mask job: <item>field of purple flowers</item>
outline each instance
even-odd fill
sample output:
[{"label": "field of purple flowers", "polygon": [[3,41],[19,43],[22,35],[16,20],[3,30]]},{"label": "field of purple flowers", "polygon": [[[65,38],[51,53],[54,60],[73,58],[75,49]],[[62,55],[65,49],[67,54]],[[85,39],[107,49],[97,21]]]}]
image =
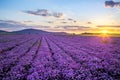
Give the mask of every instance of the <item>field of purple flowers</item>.
[{"label": "field of purple flowers", "polygon": [[120,38],[115,37],[109,38],[91,36],[87,36],[67,35],[0,35],[0,80],[120,80]]}]

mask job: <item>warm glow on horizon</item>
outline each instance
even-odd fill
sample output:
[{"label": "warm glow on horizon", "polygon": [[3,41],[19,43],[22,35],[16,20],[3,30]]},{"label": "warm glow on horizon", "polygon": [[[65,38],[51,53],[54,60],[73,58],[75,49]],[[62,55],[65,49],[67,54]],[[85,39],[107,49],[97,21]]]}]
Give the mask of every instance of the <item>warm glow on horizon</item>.
[{"label": "warm glow on horizon", "polygon": [[105,29],[103,30],[101,30],[101,35],[100,36],[104,39],[102,40],[107,40],[105,39],[109,37],[109,33],[111,33],[109,30]]},{"label": "warm glow on horizon", "polygon": [[101,33],[104,34],[108,34],[110,32],[107,30],[102,30]]}]

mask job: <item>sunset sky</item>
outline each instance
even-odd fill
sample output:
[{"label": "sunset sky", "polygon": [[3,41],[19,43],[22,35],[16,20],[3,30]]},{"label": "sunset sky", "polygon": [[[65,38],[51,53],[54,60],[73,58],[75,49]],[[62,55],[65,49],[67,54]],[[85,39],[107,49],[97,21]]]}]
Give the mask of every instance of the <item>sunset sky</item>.
[{"label": "sunset sky", "polygon": [[[54,31],[74,33],[91,32],[99,32],[102,30],[107,30],[110,32],[115,33],[119,33],[120,31],[120,6],[114,5],[116,6],[111,7],[110,5],[105,6],[105,1],[107,0],[0,0],[0,30],[13,31],[31,28],[44,30],[47,31]],[[114,2],[120,2],[120,0],[114,0]]]}]

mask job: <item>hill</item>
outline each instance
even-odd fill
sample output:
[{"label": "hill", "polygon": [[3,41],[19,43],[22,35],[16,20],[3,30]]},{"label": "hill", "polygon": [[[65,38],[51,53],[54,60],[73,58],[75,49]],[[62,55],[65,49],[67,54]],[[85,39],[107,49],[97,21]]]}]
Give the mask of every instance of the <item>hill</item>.
[{"label": "hill", "polygon": [[0,34],[5,34],[9,33],[9,32],[1,30],[0,29]]},{"label": "hill", "polygon": [[41,30],[35,29],[25,29],[23,30],[16,31],[10,32],[8,32],[0,30],[0,34],[4,34],[2,33],[9,34],[49,34],[62,35],[67,35],[67,33],[63,32],[49,32]]},{"label": "hill", "polygon": [[17,34],[46,34],[51,33],[46,31],[34,29],[23,29],[25,30],[15,31],[14,31],[10,33]]}]

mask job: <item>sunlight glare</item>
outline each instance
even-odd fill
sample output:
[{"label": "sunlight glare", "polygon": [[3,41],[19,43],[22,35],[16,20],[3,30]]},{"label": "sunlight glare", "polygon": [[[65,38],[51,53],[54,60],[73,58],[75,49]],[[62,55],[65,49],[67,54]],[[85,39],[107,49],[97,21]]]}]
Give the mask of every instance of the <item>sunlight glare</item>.
[{"label": "sunlight glare", "polygon": [[108,34],[108,30],[102,30],[102,32],[101,30],[102,34]]}]

